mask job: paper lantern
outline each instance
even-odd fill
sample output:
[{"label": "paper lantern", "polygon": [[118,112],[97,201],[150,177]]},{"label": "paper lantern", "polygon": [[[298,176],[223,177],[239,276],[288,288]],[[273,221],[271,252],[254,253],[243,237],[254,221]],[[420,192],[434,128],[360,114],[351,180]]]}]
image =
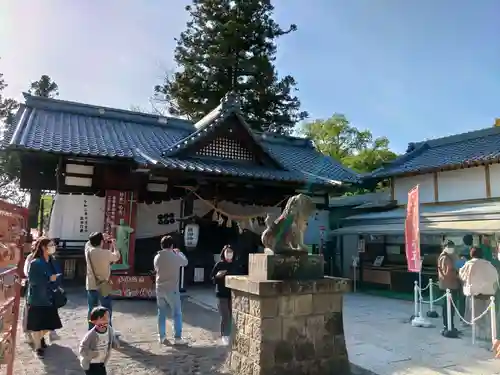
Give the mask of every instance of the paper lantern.
[{"label": "paper lantern", "polygon": [[200,229],[198,224],[194,223],[189,223],[191,224],[187,224],[184,230],[184,243],[187,248],[194,248],[197,246],[199,237],[199,231]]}]

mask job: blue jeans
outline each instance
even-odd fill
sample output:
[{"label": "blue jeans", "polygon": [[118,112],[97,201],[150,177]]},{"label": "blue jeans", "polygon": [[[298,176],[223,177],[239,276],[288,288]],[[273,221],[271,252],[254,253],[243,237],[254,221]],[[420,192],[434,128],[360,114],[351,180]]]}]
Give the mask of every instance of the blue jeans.
[{"label": "blue jeans", "polygon": [[181,338],[182,334],[182,316],[180,292],[178,291],[161,294],[157,294],[158,320],[158,327],[159,337],[162,339],[166,338],[166,327],[167,311],[167,307],[169,307],[173,316],[174,332],[174,338]]},{"label": "blue jeans", "polygon": [[87,292],[88,312],[89,330],[93,328],[94,324],[90,323],[90,314],[92,309],[100,305],[108,309],[109,311],[110,324],[111,326],[112,304],[112,299],[110,295],[105,297],[101,296],[96,290],[88,290]]}]

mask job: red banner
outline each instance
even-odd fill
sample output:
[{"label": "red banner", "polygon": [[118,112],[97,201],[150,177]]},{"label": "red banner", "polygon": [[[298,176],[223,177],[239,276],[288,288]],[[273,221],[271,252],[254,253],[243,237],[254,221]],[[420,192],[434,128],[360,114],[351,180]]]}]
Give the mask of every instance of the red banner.
[{"label": "red banner", "polygon": [[135,233],[136,221],[137,203],[134,197],[134,192],[127,191],[107,190],[105,200],[105,209],[104,232],[116,238],[116,245],[121,254],[121,260],[112,266],[112,270],[125,272],[129,271],[133,268],[135,256]]},{"label": "red banner", "polygon": [[420,222],[419,213],[419,187],[418,185],[411,189],[408,193],[407,213],[405,223],[405,239],[406,255],[408,266],[408,272],[420,272],[421,268],[420,241],[419,220]]}]

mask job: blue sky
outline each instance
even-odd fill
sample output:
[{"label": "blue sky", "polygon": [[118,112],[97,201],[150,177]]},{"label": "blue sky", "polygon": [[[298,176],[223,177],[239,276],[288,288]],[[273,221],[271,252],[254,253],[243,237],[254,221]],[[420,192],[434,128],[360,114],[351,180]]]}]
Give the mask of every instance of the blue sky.
[{"label": "blue sky", "polygon": [[[388,136],[394,149],[403,153],[408,142],[452,134],[492,126],[495,117],[500,117],[498,94],[500,83],[500,24],[498,20],[500,5],[498,0],[467,1],[463,0],[276,0],[276,19],[284,25],[296,22],[299,31],[283,38],[279,43],[278,69],[283,74],[293,74],[298,81],[303,108],[309,111],[312,118],[325,118],[336,112],[344,113],[357,127],[371,129],[376,136]],[[17,0],[0,2],[0,69],[10,86],[5,94],[19,98],[21,92],[27,90],[29,82],[44,74],[50,75],[60,85],[60,98],[128,109],[132,104],[147,108],[154,84],[161,83],[163,71],[174,68],[172,57],[175,37],[183,30],[187,17],[184,7],[188,0],[106,0],[67,1],[59,0]]]}]

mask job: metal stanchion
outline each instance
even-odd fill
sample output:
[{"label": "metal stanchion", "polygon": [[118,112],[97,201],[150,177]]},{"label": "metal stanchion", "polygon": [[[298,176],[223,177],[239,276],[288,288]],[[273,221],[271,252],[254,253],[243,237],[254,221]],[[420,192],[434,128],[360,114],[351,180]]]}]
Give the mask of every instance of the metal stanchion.
[{"label": "metal stanchion", "polygon": [[442,335],[445,337],[450,338],[458,338],[458,332],[455,328],[451,328],[453,327],[452,314],[452,297],[450,289],[446,289],[446,301],[447,323],[447,327],[442,331]]},{"label": "metal stanchion", "polygon": [[433,280],[431,277],[429,280],[429,311],[427,312],[427,316],[430,318],[435,318],[439,317],[438,313],[434,310],[434,287]]},{"label": "metal stanchion", "polygon": [[422,316],[422,300],[420,297],[421,292],[420,291],[419,283],[415,280],[414,291],[414,317],[412,317],[411,324],[414,327],[418,327],[429,328],[433,326],[431,322],[426,319]]},{"label": "metal stanchion", "polygon": [[490,299],[491,303],[490,311],[491,323],[491,328],[492,342],[494,345],[497,339],[497,333],[496,318],[496,314],[495,297],[491,295]]},{"label": "metal stanchion", "polygon": [[472,337],[472,342],[473,346],[475,344],[476,332],[476,328],[475,319],[476,315],[475,314],[475,299],[474,295],[471,295],[471,319]]}]

